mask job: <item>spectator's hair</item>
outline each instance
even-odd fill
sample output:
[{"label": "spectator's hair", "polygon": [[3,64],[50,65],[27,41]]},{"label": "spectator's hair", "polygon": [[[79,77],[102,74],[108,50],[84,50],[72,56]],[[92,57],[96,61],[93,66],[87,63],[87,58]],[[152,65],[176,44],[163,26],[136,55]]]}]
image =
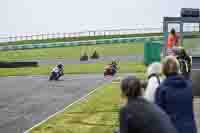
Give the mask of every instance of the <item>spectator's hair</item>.
[{"label": "spectator's hair", "polygon": [[124,78],[121,83],[121,87],[122,95],[127,97],[130,98],[134,98],[140,96],[142,96],[142,88],[140,80],[136,77],[134,76],[129,76],[125,78]]},{"label": "spectator's hair", "polygon": [[171,75],[172,74],[178,74],[180,71],[180,66],[178,61],[175,56],[168,56],[163,60],[163,64],[162,67],[163,65],[162,70],[164,75],[167,76]]},{"label": "spectator's hair", "polygon": [[176,33],[175,29],[173,27],[170,32],[172,35],[175,35]]},{"label": "spectator's hair", "polygon": [[147,76],[149,76],[153,74],[161,75],[162,73],[162,67],[161,63],[157,62],[155,62],[151,64],[147,69]]}]

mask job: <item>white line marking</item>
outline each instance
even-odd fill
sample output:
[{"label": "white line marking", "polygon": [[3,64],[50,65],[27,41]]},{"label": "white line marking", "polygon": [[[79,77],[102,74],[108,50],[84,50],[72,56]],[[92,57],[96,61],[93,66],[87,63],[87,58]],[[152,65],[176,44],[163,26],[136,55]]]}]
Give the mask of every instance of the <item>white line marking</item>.
[{"label": "white line marking", "polygon": [[106,83],[100,86],[93,90],[89,93],[77,100],[71,104],[61,110],[57,112],[52,115],[51,115],[42,121],[37,124],[31,128],[25,131],[24,133],[28,133],[33,129],[46,122],[47,121],[60,113],[64,112],[65,110],[69,108],[73,105],[77,103],[79,103],[79,102],[84,100],[99,89],[103,87],[101,86],[104,86],[107,82]]},{"label": "white line marking", "polygon": [[[62,77],[61,76],[60,80],[69,81],[73,80],[77,80],[88,79],[93,78],[93,76],[89,76],[91,75],[84,77],[77,77],[81,75],[67,75]],[[20,78],[18,79],[22,78],[26,78],[37,79],[38,81],[38,78],[43,79],[49,80],[48,79],[49,76],[47,76],[39,75],[41,76],[37,75],[35,76],[12,76],[0,77],[1,78],[3,79],[4,77],[4,79],[9,78]],[[98,77],[96,78],[100,78],[104,76],[101,76],[97,75]]]}]

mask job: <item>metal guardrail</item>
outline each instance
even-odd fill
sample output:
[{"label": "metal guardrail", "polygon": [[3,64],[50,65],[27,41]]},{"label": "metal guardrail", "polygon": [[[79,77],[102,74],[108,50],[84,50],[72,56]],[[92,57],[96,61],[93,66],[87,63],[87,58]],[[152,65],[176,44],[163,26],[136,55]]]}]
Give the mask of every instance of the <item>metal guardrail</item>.
[{"label": "metal guardrail", "polygon": [[137,37],[125,38],[121,38],[105,39],[93,40],[83,41],[79,41],[65,42],[49,43],[33,44],[16,45],[1,46],[0,49],[0,51],[17,50],[29,49],[46,48],[61,47],[72,46],[87,45],[104,44],[122,43],[138,42],[150,41],[160,41],[164,38],[161,36],[155,36],[151,37]]},{"label": "metal guardrail", "polygon": [[160,27],[153,28],[151,27],[142,27],[144,28],[126,29],[119,29],[101,30],[91,30],[79,32],[63,33],[59,32],[55,33],[41,33],[37,34],[31,33],[27,33],[15,35],[0,35],[0,42],[12,42],[28,40],[41,40],[52,39],[67,38],[71,38],[78,37],[76,38],[83,37],[102,36],[119,35],[137,34],[152,33],[158,33],[162,32],[162,28]]},{"label": "metal guardrail", "polygon": [[[162,33],[163,31],[163,24],[162,21],[158,27],[152,27],[146,26],[141,24],[140,27],[136,28],[126,29],[119,29],[101,30],[92,30],[77,32],[73,32],[65,33],[67,32],[60,33],[62,32],[46,33],[26,33],[11,35],[13,34],[0,34],[0,42],[12,42],[28,40],[42,40],[51,39],[68,38],[72,38],[77,37],[77,38],[81,37],[85,37],[90,36],[88,37],[101,36],[120,35],[140,34],[151,33]],[[200,31],[200,27],[199,24],[197,25],[184,25],[184,32],[198,32]],[[178,33],[179,29],[179,28],[173,26],[177,31]]]}]

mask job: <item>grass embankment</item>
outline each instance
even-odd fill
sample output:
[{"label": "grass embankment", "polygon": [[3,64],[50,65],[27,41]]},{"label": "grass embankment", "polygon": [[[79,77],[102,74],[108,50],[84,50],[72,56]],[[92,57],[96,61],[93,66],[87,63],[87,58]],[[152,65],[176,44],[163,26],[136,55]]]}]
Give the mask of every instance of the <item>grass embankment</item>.
[{"label": "grass embankment", "polygon": [[[42,66],[30,68],[0,68],[0,76],[18,76],[35,75],[48,75],[54,66],[50,65],[42,65]],[[102,62],[104,63],[88,64],[78,64],[80,65],[73,64],[65,65],[65,74],[86,74],[97,73],[101,73],[102,75],[105,65],[108,63],[106,62]],[[122,62],[119,64],[120,70],[119,68],[119,73],[144,73],[145,71],[145,67],[142,63],[126,62]]]},{"label": "grass embankment", "polygon": [[111,35],[101,36],[103,35],[99,36],[87,36],[77,37],[61,38],[50,39],[36,40],[28,40],[20,41],[12,42],[4,43],[0,43],[0,45],[14,45],[29,44],[47,43],[60,42],[76,41],[86,40],[90,40],[105,39],[119,38],[134,37],[139,37],[154,36],[159,36],[163,34],[161,33],[144,33],[142,34],[135,34],[119,35]]},{"label": "grass embankment", "polygon": [[86,51],[91,55],[95,48],[98,52],[99,52],[100,56],[115,56],[115,55],[119,56],[126,55],[143,54],[144,50],[144,43],[128,43],[126,44],[112,44],[108,45],[108,44],[103,45],[99,45],[81,46],[75,46],[59,48],[53,48],[37,49],[27,50],[7,51],[1,51],[0,54],[0,61],[27,60],[47,59],[56,59],[60,58],[69,59],[78,59],[80,58],[80,54],[84,52],[82,51]]},{"label": "grass embankment", "polygon": [[39,126],[33,129],[30,133],[113,133],[113,130],[119,125],[118,120],[118,114],[120,106],[121,101],[120,100],[120,94],[119,83],[111,83],[113,84],[105,85],[103,86],[85,100],[75,104],[61,113],[50,119],[46,122]]},{"label": "grass embankment", "polygon": [[119,108],[120,98],[119,84],[111,84],[102,87],[98,90],[92,95],[90,96],[85,100],[72,106],[68,109],[49,120],[47,122],[32,130],[30,133],[112,133],[114,128],[118,126],[118,112]]},{"label": "grass embankment", "polygon": [[191,49],[200,48],[200,38],[188,38],[183,40],[183,44],[184,48],[189,49]]}]

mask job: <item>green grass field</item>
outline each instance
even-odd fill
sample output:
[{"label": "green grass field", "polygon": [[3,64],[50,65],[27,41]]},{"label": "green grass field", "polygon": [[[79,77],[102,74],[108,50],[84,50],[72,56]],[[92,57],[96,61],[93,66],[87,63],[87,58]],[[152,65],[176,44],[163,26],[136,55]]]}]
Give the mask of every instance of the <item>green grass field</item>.
[{"label": "green grass field", "polygon": [[[42,65],[42,66],[30,68],[0,68],[0,76],[16,76],[35,75],[49,75],[49,74],[51,70],[54,66],[50,65]],[[108,62],[98,62],[100,63],[92,64],[82,64],[76,65],[78,64],[73,64],[65,65],[65,74],[85,74],[98,73],[102,73],[103,75],[103,71],[105,66]],[[131,73],[129,72],[136,73],[145,72],[146,67],[142,64],[144,63],[126,62],[122,62],[119,64],[120,70],[119,68],[119,73]]]},{"label": "green grass field", "polygon": [[37,49],[27,50],[7,51],[1,51],[0,54],[0,60],[3,61],[17,60],[44,59],[55,59],[59,58],[72,59],[78,59],[80,58],[80,54],[84,52],[82,51],[87,51],[90,56],[95,49],[99,52],[100,56],[102,55],[105,56],[110,56],[119,55],[117,56],[123,55],[127,55],[142,54],[144,51],[144,44],[142,43],[128,43],[126,44],[113,44],[109,45],[107,44],[103,45],[99,45],[81,46],[77,46],[58,48],[51,48]]},{"label": "green grass field", "polygon": [[183,41],[185,49],[188,50],[189,54],[191,54],[191,56],[200,56],[200,38],[192,38],[188,39],[184,39]]},{"label": "green grass field", "polygon": [[[35,49],[27,50],[7,51],[1,51],[0,54],[0,60],[3,61],[11,61],[22,60],[51,59],[56,59],[60,58],[65,59],[79,59],[82,52],[87,51],[87,52],[90,56],[95,49],[99,52],[101,56],[114,56],[116,55],[121,56],[139,54],[143,54],[144,52],[144,43],[137,43],[139,42],[135,43],[114,44],[95,45],[85,46],[74,46],[58,48],[51,48]],[[199,43],[200,39],[196,38],[192,39],[185,39],[184,42],[184,46],[186,49],[193,48],[198,48],[200,47]]]},{"label": "green grass field", "polygon": [[183,45],[186,49],[193,48],[200,48],[200,38],[192,38],[188,39],[189,38],[183,40]]},{"label": "green grass field", "polygon": [[98,133],[112,133],[113,129],[114,128],[118,126],[118,112],[119,108],[120,98],[119,84],[111,84],[102,87],[98,90],[92,95],[85,100],[77,104],[76,104],[62,113],[59,114],[33,130],[29,133]]}]

